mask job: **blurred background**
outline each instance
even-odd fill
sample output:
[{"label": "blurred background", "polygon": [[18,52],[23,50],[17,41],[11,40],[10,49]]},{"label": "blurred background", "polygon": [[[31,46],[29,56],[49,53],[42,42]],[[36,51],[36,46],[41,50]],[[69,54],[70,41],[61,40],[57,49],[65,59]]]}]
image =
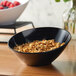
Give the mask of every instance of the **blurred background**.
[{"label": "blurred background", "polygon": [[30,0],[30,1],[27,7],[23,13],[18,20],[27,21],[33,21],[33,22],[36,28],[37,27],[45,27],[43,26],[48,27],[46,26],[52,27],[50,26],[62,28],[63,26],[63,14],[66,10],[66,13],[72,6],[72,2],[71,1],[65,2],[67,3],[63,2],[63,0],[60,1],[62,2],[55,2],[55,0]]}]

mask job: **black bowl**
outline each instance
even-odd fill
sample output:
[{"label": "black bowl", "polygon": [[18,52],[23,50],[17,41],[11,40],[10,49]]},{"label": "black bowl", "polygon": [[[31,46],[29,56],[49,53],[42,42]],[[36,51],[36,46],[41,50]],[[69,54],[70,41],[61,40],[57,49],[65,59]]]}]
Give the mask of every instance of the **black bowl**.
[{"label": "black bowl", "polygon": [[[12,50],[13,51],[18,55],[16,56],[20,56],[18,57],[28,65],[45,65],[49,64],[55,60],[62,52],[67,45],[71,39],[71,37],[70,33],[64,30],[59,28],[49,27],[44,27],[40,28],[36,28],[23,31],[15,35],[9,40],[8,44],[9,46]],[[56,42],[60,42],[61,43],[65,42],[66,43],[62,46],[54,50],[46,52],[34,53],[29,53],[19,52],[15,50],[14,51],[14,47],[17,45],[20,45],[24,43],[31,42],[35,40],[44,40],[42,39],[47,39],[47,40],[51,39],[55,39]]]}]

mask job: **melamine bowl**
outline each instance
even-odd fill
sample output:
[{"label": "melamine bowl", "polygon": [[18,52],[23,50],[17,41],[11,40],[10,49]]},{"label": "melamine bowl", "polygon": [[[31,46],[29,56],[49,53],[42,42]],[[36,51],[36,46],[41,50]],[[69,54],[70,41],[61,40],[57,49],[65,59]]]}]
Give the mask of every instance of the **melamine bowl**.
[{"label": "melamine bowl", "polygon": [[[21,5],[11,8],[0,10],[0,25],[10,25],[15,23],[16,21],[20,16],[24,10],[27,6],[27,5],[29,2],[29,0],[8,0],[11,2],[18,1],[22,4]],[[1,3],[2,0],[0,0]]]},{"label": "melamine bowl", "polygon": [[[70,33],[65,30],[59,28],[49,27],[43,27],[41,28],[36,28],[23,31],[15,35],[9,40],[8,45],[13,52],[24,62],[28,65],[45,65],[50,64],[60,55],[67,45],[71,39],[71,37]],[[20,45],[24,43],[31,42],[35,40],[43,40],[44,39],[48,39],[46,40],[53,39],[57,42],[63,43],[64,42],[66,43],[62,46],[54,50],[45,52],[37,53],[29,53],[19,52],[15,50],[14,51],[14,47],[17,45]]]}]

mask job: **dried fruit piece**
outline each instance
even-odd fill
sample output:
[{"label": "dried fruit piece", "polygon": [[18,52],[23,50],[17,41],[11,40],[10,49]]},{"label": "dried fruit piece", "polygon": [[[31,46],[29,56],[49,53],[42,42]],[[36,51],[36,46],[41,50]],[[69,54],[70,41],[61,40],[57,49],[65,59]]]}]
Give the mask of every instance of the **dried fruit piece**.
[{"label": "dried fruit piece", "polygon": [[5,8],[2,6],[0,6],[0,10],[3,9]]},{"label": "dried fruit piece", "polygon": [[3,2],[3,6],[7,6],[6,5],[8,1],[6,0],[4,1]]},{"label": "dried fruit piece", "polygon": [[14,4],[10,4],[9,7],[9,8],[13,8],[14,6]]},{"label": "dried fruit piece", "polygon": [[14,1],[14,5],[16,6],[20,5],[20,2],[16,1]]},{"label": "dried fruit piece", "polygon": [[7,2],[6,6],[9,7],[11,5],[9,4],[13,4],[11,2]]},{"label": "dried fruit piece", "polygon": [[0,4],[1,5],[3,5],[3,0]]}]

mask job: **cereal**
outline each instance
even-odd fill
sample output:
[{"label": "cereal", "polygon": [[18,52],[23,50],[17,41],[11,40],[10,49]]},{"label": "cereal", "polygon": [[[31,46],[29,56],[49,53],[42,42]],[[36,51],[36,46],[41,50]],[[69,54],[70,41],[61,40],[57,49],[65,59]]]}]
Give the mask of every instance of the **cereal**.
[{"label": "cereal", "polygon": [[52,40],[45,40],[39,41],[37,40],[29,43],[21,44],[23,45],[18,45],[15,47],[13,48],[17,51],[24,52],[35,53],[40,52],[44,52],[52,50],[60,47],[61,45],[62,47],[65,43],[60,44],[59,42],[55,42],[54,39]]}]

